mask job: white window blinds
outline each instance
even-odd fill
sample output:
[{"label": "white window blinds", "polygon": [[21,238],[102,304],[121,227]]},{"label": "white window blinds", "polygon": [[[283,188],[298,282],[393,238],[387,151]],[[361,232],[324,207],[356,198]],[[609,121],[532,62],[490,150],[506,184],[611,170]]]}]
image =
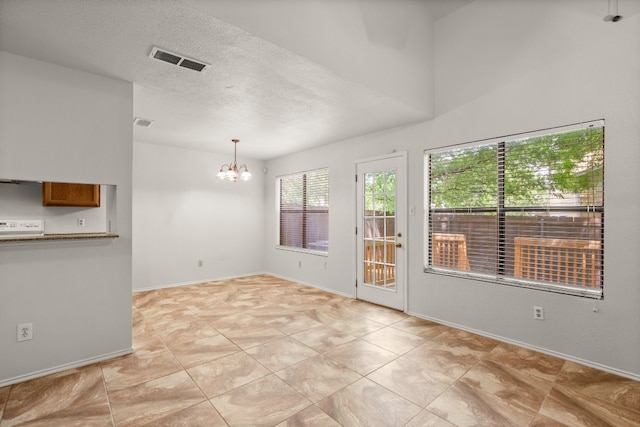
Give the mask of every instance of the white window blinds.
[{"label": "white window blinds", "polygon": [[328,169],[324,168],[285,176],[278,178],[279,198],[279,246],[297,248],[323,252],[328,252],[329,187],[329,176]]},{"label": "white window blinds", "polygon": [[427,225],[425,266],[427,270],[487,278],[524,286],[601,298],[603,285],[604,145],[604,121],[598,121],[453,147],[424,153],[428,181],[425,187],[429,203]]}]

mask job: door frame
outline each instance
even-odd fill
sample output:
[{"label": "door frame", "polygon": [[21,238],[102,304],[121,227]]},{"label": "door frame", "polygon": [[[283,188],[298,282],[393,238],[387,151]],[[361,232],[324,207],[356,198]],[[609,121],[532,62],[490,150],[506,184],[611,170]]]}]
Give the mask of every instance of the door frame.
[{"label": "door frame", "polygon": [[[401,208],[402,210],[398,216],[398,205],[396,205],[396,218],[401,217],[405,225],[403,244],[404,252],[401,263],[401,272],[400,276],[403,284],[403,296],[402,301],[403,305],[402,312],[407,312],[408,304],[408,276],[407,271],[408,259],[409,235],[408,230],[409,226],[408,221],[408,212],[409,208],[408,195],[409,191],[408,172],[408,151],[394,151],[390,153],[355,160],[353,172],[354,180],[354,207],[353,221],[354,239],[354,258],[355,262],[352,263],[354,271],[354,296],[357,301],[358,297],[358,264],[360,261],[358,258],[358,240],[361,235],[354,232],[359,227],[358,208],[358,186],[361,182],[357,181],[358,173],[358,165],[364,163],[399,158],[405,182],[404,195],[405,205]],[[397,272],[396,268],[396,277],[398,277]]]}]

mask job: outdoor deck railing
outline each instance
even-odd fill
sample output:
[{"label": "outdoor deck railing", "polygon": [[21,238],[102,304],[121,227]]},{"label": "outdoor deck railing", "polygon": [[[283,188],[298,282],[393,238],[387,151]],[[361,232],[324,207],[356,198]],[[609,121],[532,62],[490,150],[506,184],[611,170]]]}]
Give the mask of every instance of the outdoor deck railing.
[{"label": "outdoor deck railing", "polygon": [[395,238],[381,240],[365,240],[365,266],[364,270],[365,278],[365,283],[378,285],[395,283]]},{"label": "outdoor deck railing", "polygon": [[433,233],[432,238],[432,265],[436,267],[454,268],[460,270],[470,270],[470,266],[467,255],[466,238],[464,234]]},{"label": "outdoor deck railing", "polygon": [[514,242],[514,277],[520,278],[590,287],[600,287],[600,273],[601,245],[599,241],[587,240],[555,239],[522,237],[515,237]]}]

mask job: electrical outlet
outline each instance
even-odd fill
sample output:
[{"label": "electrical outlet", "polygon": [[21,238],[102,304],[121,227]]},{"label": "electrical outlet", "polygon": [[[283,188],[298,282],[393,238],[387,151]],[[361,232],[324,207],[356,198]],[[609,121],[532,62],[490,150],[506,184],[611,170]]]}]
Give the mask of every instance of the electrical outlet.
[{"label": "electrical outlet", "polygon": [[198,260],[198,267],[203,267],[203,260]]},{"label": "electrical outlet", "polygon": [[85,225],[85,219],[81,218],[78,218],[78,227],[84,227]]},{"label": "electrical outlet", "polygon": [[535,306],[533,307],[534,311],[534,319],[539,320],[544,320],[544,308],[540,306]]},{"label": "electrical outlet", "polygon": [[23,324],[18,324],[17,327],[17,341],[19,342],[33,339],[33,324],[31,323],[27,323]]}]

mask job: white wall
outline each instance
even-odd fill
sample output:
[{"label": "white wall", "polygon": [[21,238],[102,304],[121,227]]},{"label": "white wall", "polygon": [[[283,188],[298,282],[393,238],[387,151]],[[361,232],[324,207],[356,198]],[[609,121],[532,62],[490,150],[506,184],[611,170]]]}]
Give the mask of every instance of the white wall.
[{"label": "white wall", "polygon": [[434,107],[433,62],[432,48],[433,38],[433,22],[427,2],[420,0],[373,1],[351,0],[330,1],[320,0],[242,0],[218,0],[214,2],[206,0],[186,0],[193,6],[275,44],[324,66],[353,81],[393,98],[432,116]]},{"label": "white wall", "polygon": [[[221,165],[230,162],[232,158],[211,153],[136,142],[134,148],[133,195],[134,199],[133,286],[135,290],[155,288],[260,273],[264,271],[263,254],[263,191],[264,185],[263,162],[247,159],[239,146],[238,162],[247,164],[254,177],[251,181],[233,183],[219,180],[216,175]],[[197,266],[200,259],[203,267]]]},{"label": "white wall", "polygon": [[[409,216],[408,251],[408,312],[576,360],[640,379],[640,263],[640,241],[636,238],[640,229],[636,213],[640,208],[640,187],[629,183],[640,183],[640,17],[631,2],[619,3],[628,7],[624,20],[616,24],[603,22],[602,2],[565,0],[557,2],[478,0],[442,19],[435,24],[437,119],[421,124],[364,136],[267,162],[266,269],[273,273],[350,295],[355,293],[355,248],[353,228],[355,223],[354,161],[400,149],[409,151],[409,206],[423,207],[423,149],[602,118],[606,119],[605,168],[605,297],[602,301],[423,273],[423,247],[424,221],[422,215]],[[275,250],[275,196],[272,182],[278,174],[325,166],[330,167],[330,249],[326,271],[321,258]],[[533,305],[545,307],[545,321],[532,320]]]},{"label": "white wall", "polygon": [[[364,136],[271,160],[267,162],[268,172],[266,176],[265,198],[267,206],[265,213],[265,255],[266,269],[274,274],[333,291],[344,295],[355,296],[355,216],[355,161],[379,155],[407,149],[409,145],[405,139],[411,131],[406,129],[394,129]],[[329,255],[324,256],[276,248],[278,237],[277,208],[277,196],[275,192],[275,180],[279,176],[323,167],[329,167],[329,202],[330,206],[329,225]]]},{"label": "white wall", "polygon": [[[14,179],[111,184],[117,186],[116,202],[119,238],[104,242],[86,242],[7,244],[0,244],[0,379],[0,386],[64,368],[79,365],[131,351],[131,248],[132,84],[57,66],[0,51],[0,176]],[[34,338],[30,341],[16,343],[16,325],[33,321]]]}]

